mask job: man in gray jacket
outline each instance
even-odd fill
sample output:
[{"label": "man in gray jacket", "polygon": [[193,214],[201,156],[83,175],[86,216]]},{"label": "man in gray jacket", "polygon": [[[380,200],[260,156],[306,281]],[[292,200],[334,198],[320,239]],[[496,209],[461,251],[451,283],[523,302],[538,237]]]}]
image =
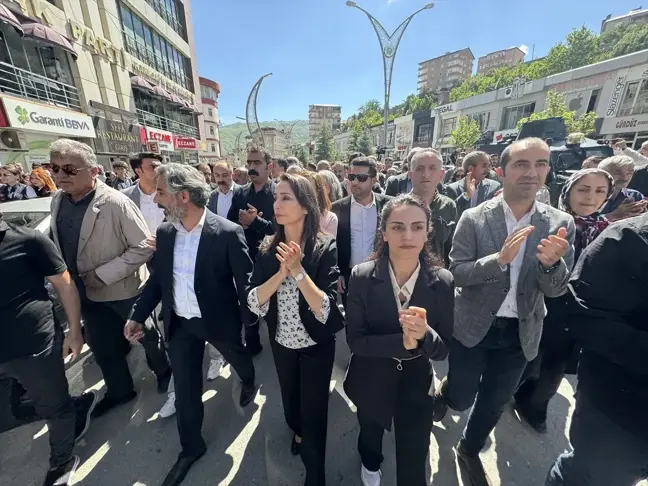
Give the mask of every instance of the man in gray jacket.
[{"label": "man in gray jacket", "polygon": [[565,293],[573,261],[574,221],[569,215],[535,200],[536,191],[544,184],[549,168],[550,151],[546,143],[538,138],[527,138],[511,145],[502,153],[499,173],[503,186],[503,194],[463,213],[457,227],[450,256],[450,269],[454,276],[456,285],[454,335],[450,350],[448,377],[442,381],[435,395],[435,420],[442,420],[449,407],[460,412],[474,406],[456,450],[459,464],[467,473],[473,486],[491,485],[478,456],[515,390],[527,363],[537,356],[545,313],[544,296],[555,297]]}]

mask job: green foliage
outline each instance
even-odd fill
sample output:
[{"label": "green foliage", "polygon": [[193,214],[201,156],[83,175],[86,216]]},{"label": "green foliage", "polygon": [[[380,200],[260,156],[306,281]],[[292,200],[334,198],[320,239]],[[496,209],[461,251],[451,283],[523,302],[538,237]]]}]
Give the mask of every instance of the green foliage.
[{"label": "green foliage", "polygon": [[309,155],[308,157],[308,152],[305,146],[303,145],[299,145],[294,152],[293,155],[298,158],[303,165],[305,165],[308,161]]},{"label": "green foliage", "polygon": [[648,25],[635,24],[617,27],[599,35],[584,27],[577,28],[568,34],[564,41],[557,44],[551,49],[546,57],[529,63],[522,63],[512,67],[502,67],[486,74],[480,74],[469,77],[450,92],[450,101],[456,101],[511,85],[514,79],[519,76],[523,76],[528,80],[536,79],[581,67],[590,64],[639,51],[648,48]]},{"label": "green foliage", "polygon": [[391,111],[394,117],[403,116],[416,112],[429,110],[438,105],[438,95],[432,91],[427,87],[418,94],[412,94],[408,95],[404,102],[393,107]]},{"label": "green foliage", "polygon": [[458,149],[469,150],[474,148],[481,135],[481,131],[478,122],[471,118],[466,116],[460,116],[455,129],[451,133],[449,141],[453,145]]},{"label": "green foliage", "polygon": [[[223,154],[234,154],[236,145],[235,141],[238,134],[242,133],[240,140],[240,147],[245,149],[245,137],[249,134],[247,126],[244,122],[240,122],[220,127],[219,132]],[[308,120],[300,120],[294,126],[291,135],[291,145],[303,144],[308,141]],[[288,125],[292,125],[293,121],[274,121],[270,122],[261,122],[261,127],[273,127],[280,130]]]},{"label": "green foliage", "polygon": [[595,131],[596,112],[591,112],[578,116],[575,111],[569,111],[564,100],[564,95],[553,91],[549,91],[545,103],[545,108],[543,111],[534,113],[529,117],[521,119],[518,123],[517,128],[520,129],[523,123],[530,121],[539,120],[555,117],[562,117],[565,122],[568,134],[575,133],[582,133],[586,135]]},{"label": "green foliage", "polygon": [[334,150],[334,146],[333,137],[331,131],[329,127],[325,125],[322,128],[319,134],[316,142],[315,153],[315,158],[317,161],[324,160],[331,161]]},{"label": "green foliage", "polygon": [[367,131],[363,131],[358,138],[355,151],[360,152],[366,155],[370,155],[373,154],[373,150],[370,138]]}]

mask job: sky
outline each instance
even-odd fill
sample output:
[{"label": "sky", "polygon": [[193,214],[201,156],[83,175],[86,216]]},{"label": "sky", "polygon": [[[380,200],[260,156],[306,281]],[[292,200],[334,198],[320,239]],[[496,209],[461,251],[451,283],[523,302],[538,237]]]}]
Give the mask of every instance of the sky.
[{"label": "sky", "polygon": [[[191,0],[191,7],[199,74],[220,83],[219,113],[223,124],[235,123],[237,117],[244,117],[248,95],[256,81],[264,74],[272,72],[273,76],[266,78],[259,93],[257,110],[260,121],[307,119],[309,104],[341,104],[343,120],[354,114],[363,103],[371,99],[384,100],[383,67],[378,40],[368,19],[360,10],[347,7],[344,0]],[[514,46],[527,45],[529,50],[525,60],[546,55],[550,48],[565,37],[571,29],[583,25],[599,33],[602,20],[609,14],[622,15],[639,6],[637,0],[545,0],[539,3],[528,0],[515,2],[500,0],[437,0],[433,9],[423,11],[413,19],[402,39],[395,59],[391,92],[391,105],[398,104],[409,94],[416,92],[418,62],[469,46],[476,58],[494,51]],[[405,18],[426,4],[427,0],[356,0],[358,5],[374,15],[390,34]]]}]

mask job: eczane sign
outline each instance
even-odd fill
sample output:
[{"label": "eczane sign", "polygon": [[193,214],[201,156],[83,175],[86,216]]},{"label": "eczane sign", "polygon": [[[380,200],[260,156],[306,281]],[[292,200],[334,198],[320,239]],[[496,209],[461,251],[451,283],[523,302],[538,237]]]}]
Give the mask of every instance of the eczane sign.
[{"label": "eczane sign", "polygon": [[79,138],[97,138],[91,117],[84,114],[30,102],[23,99],[19,99],[3,96],[2,100],[10,126],[21,130],[69,136]]}]

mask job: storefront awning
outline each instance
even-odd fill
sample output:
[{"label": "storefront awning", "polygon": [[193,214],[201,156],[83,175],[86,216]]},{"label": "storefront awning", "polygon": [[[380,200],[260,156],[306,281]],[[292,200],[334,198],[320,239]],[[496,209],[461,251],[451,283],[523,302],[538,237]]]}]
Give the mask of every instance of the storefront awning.
[{"label": "storefront awning", "polygon": [[133,87],[135,87],[143,89],[143,90],[152,92],[154,88],[153,84],[152,84],[142,77],[140,76],[131,76],[130,80]]},{"label": "storefront awning", "polygon": [[59,47],[67,51],[76,59],[77,54],[69,40],[51,28],[43,24],[36,22],[31,22],[22,24],[25,36],[31,37],[52,45]]},{"label": "storefront awning", "polygon": [[186,105],[185,104],[184,101],[180,97],[173,93],[169,93],[171,97],[171,101],[176,104],[182,107]]},{"label": "storefront awning", "polygon": [[21,36],[24,34],[24,30],[20,22],[14,14],[4,5],[0,3],[0,21],[8,24],[15,28]]},{"label": "storefront awning", "polygon": [[155,85],[152,90],[153,94],[154,94],[162,98],[166,99],[170,101],[173,101],[171,94],[159,85]]}]

